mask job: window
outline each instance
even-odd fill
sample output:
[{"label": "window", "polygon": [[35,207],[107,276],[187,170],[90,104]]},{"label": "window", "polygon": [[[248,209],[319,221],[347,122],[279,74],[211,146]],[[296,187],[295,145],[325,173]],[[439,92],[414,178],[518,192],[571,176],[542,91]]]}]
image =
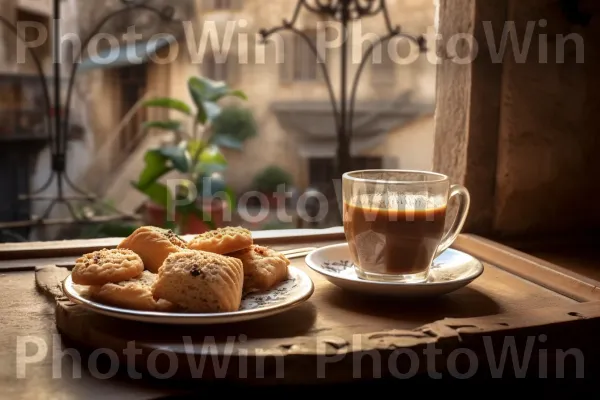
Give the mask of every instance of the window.
[{"label": "window", "polygon": [[0,137],[18,135],[34,135],[46,133],[44,100],[42,88],[37,77],[28,75],[8,74],[0,74],[0,89],[3,94],[0,100]]},{"label": "window", "polygon": [[[319,63],[319,58],[311,46],[307,43],[306,38],[296,33],[286,32],[282,34],[283,42],[283,58],[280,64],[280,82],[284,84],[290,84],[294,82],[303,82],[324,81],[323,65]],[[303,32],[314,45],[316,49],[319,46],[318,33],[317,29],[305,29]],[[326,65],[334,49],[332,47],[318,49],[320,56]],[[326,36],[330,32],[325,32]]]},{"label": "window", "polygon": [[216,81],[224,81],[231,85],[237,84],[239,63],[233,52],[230,52],[224,60],[222,56],[217,57],[210,52],[205,54],[201,75]]},{"label": "window", "polygon": [[[139,64],[126,66],[116,70],[118,77],[121,90],[121,117],[125,119],[131,111],[135,108],[137,104],[145,95],[147,88],[147,80],[148,68],[147,64]],[[118,151],[114,153],[115,158],[113,161],[115,165],[119,165],[139,144],[143,137],[141,133],[143,124],[147,119],[147,110],[142,107],[129,119],[123,129],[119,134]]]},{"label": "window", "polygon": [[[318,61],[318,57],[307,43],[305,39],[299,35],[295,35],[293,47],[294,52],[293,61],[293,81],[314,81],[318,79],[318,68],[320,68]],[[316,30],[307,30],[305,33],[313,44],[317,45],[317,34]]]},{"label": "window", "polygon": [[232,0],[214,0],[214,9],[231,9],[232,7]]},{"label": "window", "polygon": [[364,157],[357,157],[353,160],[354,166],[353,164],[353,169],[359,170],[378,169],[383,169],[383,161],[382,157],[372,157],[366,156]]},{"label": "window", "polygon": [[309,177],[310,185],[319,187],[331,183],[333,176],[333,172],[335,169],[335,160],[331,158],[311,158],[309,161]]},{"label": "window", "polygon": [[208,10],[240,10],[243,6],[243,0],[204,0],[204,8]]},{"label": "window", "polygon": [[215,59],[214,54],[206,53],[204,60],[203,67],[203,75],[210,79],[217,81],[228,81],[228,65],[229,61],[228,59],[224,61],[220,59],[219,60]]}]

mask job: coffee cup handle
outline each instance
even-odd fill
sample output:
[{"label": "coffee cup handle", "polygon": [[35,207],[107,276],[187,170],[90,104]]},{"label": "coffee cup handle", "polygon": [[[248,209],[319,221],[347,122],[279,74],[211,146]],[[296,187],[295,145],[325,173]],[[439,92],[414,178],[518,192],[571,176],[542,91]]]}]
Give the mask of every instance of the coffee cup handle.
[{"label": "coffee cup handle", "polygon": [[452,185],[450,189],[449,201],[455,197],[459,197],[460,199],[458,212],[449,230],[445,234],[442,239],[436,253],[436,258],[440,255],[452,245],[461,233],[466,221],[469,212],[471,199],[469,191],[464,186],[458,185]]}]

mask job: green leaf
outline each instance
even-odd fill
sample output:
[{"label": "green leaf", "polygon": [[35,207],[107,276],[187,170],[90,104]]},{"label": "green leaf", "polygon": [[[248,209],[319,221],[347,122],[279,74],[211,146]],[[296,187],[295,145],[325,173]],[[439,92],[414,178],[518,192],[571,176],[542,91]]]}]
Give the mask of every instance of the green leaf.
[{"label": "green leaf", "polygon": [[213,163],[201,163],[197,166],[196,171],[201,178],[213,175],[213,174],[218,173],[224,172],[227,168],[227,164]]},{"label": "green leaf", "polygon": [[206,119],[207,122],[211,122],[218,118],[221,115],[222,109],[219,105],[211,101],[204,101],[203,104],[203,108],[205,113]]},{"label": "green leaf", "polygon": [[185,147],[179,146],[168,146],[159,149],[160,154],[172,163],[173,167],[179,171],[184,173],[188,172],[190,163],[189,164],[188,155]]},{"label": "green leaf", "polygon": [[227,161],[225,157],[221,152],[219,148],[215,146],[209,146],[201,154],[199,159],[200,163],[213,164],[227,165]]},{"label": "green leaf", "polygon": [[201,97],[203,101],[216,101],[219,95],[229,92],[230,90],[226,83],[221,81],[216,81],[203,77],[193,77],[189,79],[188,84],[190,87],[194,87]]},{"label": "green leaf", "polygon": [[143,191],[148,186],[154,183],[163,176],[172,170],[167,164],[167,158],[158,150],[151,150],[146,153],[144,158],[145,166],[139,177],[138,182],[133,185]]},{"label": "green leaf", "polygon": [[236,138],[231,135],[223,134],[213,135],[212,140],[211,140],[213,144],[226,148],[237,150],[243,150],[243,142],[237,138]]},{"label": "green leaf", "polygon": [[227,187],[225,190],[228,196],[227,203],[230,210],[236,210],[237,206],[237,201],[235,193],[231,187]]},{"label": "green leaf", "polygon": [[154,107],[165,108],[178,111],[183,113],[187,115],[192,115],[191,107],[182,101],[176,99],[168,98],[155,98],[157,99],[152,99],[145,102],[142,104],[146,107]]},{"label": "green leaf", "polygon": [[248,98],[246,94],[243,91],[239,90],[234,90],[230,92],[229,91],[228,96],[236,97],[239,98],[243,100],[248,100]]},{"label": "green leaf", "polygon": [[205,124],[207,121],[207,114],[204,108],[204,101],[203,96],[199,88],[191,84],[189,87],[190,94],[197,108],[196,120],[202,124]]},{"label": "green leaf", "polygon": [[164,121],[150,121],[144,122],[143,127],[145,129],[151,129],[153,128],[176,132],[180,131],[181,127],[181,122],[174,120],[168,120]]},{"label": "green leaf", "polygon": [[225,193],[227,187],[225,182],[222,177],[217,175],[218,176],[211,176],[203,177],[201,181],[198,185],[199,189],[198,191],[199,195],[203,197],[208,198],[215,196],[215,195]]},{"label": "green leaf", "polygon": [[206,147],[207,146],[205,142],[199,141],[190,141],[186,144],[187,150],[191,156],[192,160],[197,153],[198,157]]},{"label": "green leaf", "polygon": [[167,187],[163,184],[157,182],[153,182],[145,187],[137,187],[138,190],[146,195],[150,200],[158,205],[163,207],[166,209],[168,208],[171,197],[170,193]]},{"label": "green leaf", "polygon": [[189,155],[190,159],[190,166],[195,165],[197,171],[198,164],[200,160],[200,156],[207,146],[205,142],[199,141],[190,141],[187,145],[187,151]]},{"label": "green leaf", "polygon": [[192,77],[188,82],[188,86],[196,88],[203,101],[208,101],[217,102],[223,98],[228,96],[237,97],[246,100],[247,98],[246,94],[239,90],[232,90],[225,82],[217,81],[202,77]]}]

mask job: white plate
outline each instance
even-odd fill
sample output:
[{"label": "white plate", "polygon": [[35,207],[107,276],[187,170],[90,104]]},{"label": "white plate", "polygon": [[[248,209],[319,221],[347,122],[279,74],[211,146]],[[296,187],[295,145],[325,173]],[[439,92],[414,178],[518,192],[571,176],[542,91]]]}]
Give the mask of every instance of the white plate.
[{"label": "white plate", "polygon": [[307,264],[311,269],[324,276],[327,280],[343,289],[364,293],[363,294],[405,297],[427,297],[443,295],[459,289],[469,284],[483,273],[484,268],[481,262],[469,255],[453,249],[449,249],[440,255],[433,263],[428,281],[421,283],[405,283],[370,281],[358,277],[354,269],[347,243],[323,247],[312,252],[305,259]]},{"label": "white plate", "polygon": [[136,321],[163,324],[192,325],[233,323],[267,317],[284,312],[301,304],[311,297],[314,291],[314,284],[308,275],[297,268],[289,266],[289,278],[270,291],[248,295],[244,297],[239,311],[219,313],[182,313],[162,312],[140,311],[115,307],[99,303],[91,300],[82,295],[78,290],[79,286],[73,283],[70,274],[63,283],[63,292],[71,301],[97,313],[118,318]]}]

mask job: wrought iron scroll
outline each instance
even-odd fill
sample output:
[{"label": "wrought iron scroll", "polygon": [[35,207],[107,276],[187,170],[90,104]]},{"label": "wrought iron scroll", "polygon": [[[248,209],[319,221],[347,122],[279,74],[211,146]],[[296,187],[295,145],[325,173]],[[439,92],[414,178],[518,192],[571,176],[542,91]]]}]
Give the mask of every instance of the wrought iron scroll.
[{"label": "wrought iron scroll", "polygon": [[[353,134],[353,122],[356,104],[357,93],[361,77],[368,60],[376,47],[394,38],[404,38],[413,42],[419,47],[419,51],[423,52],[427,50],[426,39],[422,36],[414,36],[403,32],[402,28],[392,24],[388,9],[385,0],[298,0],[291,20],[284,19],[281,26],[268,29],[262,29],[260,33],[265,44],[271,35],[281,31],[289,31],[302,37],[316,56],[321,68],[328,91],[333,111],[338,143],[338,172],[342,173],[350,168],[348,164],[350,158],[350,147]],[[323,16],[340,23],[342,27],[342,38],[348,38],[348,23],[367,17],[371,17],[382,14],[387,32],[376,41],[372,42],[364,53],[351,85],[350,94],[348,97],[348,73],[347,40],[342,40],[341,49],[342,54],[340,67],[341,71],[341,81],[339,99],[336,95],[328,68],[316,45],[300,30],[296,28],[296,24],[303,9],[315,14]]]}]

